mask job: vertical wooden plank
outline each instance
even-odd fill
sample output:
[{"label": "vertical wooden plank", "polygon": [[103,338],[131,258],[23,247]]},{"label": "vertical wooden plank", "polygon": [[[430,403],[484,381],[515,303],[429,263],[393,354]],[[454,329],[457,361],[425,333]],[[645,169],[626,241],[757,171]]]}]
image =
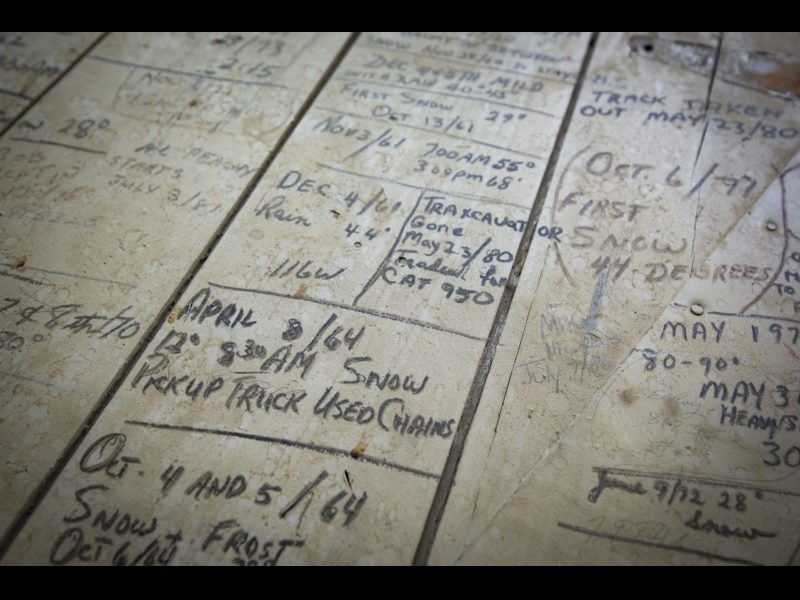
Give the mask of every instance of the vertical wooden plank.
[{"label": "vertical wooden plank", "polygon": [[[727,361],[731,371],[721,376],[732,390],[739,379],[759,384],[794,386],[797,369],[789,351],[751,345],[745,318],[727,319],[725,337],[716,341],[710,311],[739,313],[760,289],[776,295],[772,278],[792,265],[781,264],[781,247],[753,214],[766,210],[782,232],[776,180],[797,150],[800,119],[796,97],[782,89],[784,78],[766,75],[792,71],[797,59],[774,53],[792,46],[792,40],[762,46],[764,37],[660,34],[601,34],[543,214],[541,227],[560,232],[557,240],[538,236],[532,246],[479,407],[432,556],[435,563],[536,562],[699,562],[719,560],[782,562],[791,557],[793,504],[783,494],[799,491],[793,478],[774,482],[792,471],[767,466],[770,433],[728,426],[730,403],[712,402],[702,378],[714,379],[716,360]],[[691,505],[664,501],[661,488],[690,485],[691,477],[703,482],[698,492],[707,503],[696,523]],[[783,298],[760,328],[795,318],[790,300]],[[722,494],[748,494],[750,511],[717,507]],[[750,413],[765,423],[782,420],[781,410],[774,406]],[[686,313],[695,301],[706,305],[703,320]],[[756,60],[771,64],[770,70],[753,75]],[[712,299],[701,289],[723,287]],[[623,478],[626,468],[642,475]],[[765,488],[746,488],[755,479]],[[782,509],[790,516],[774,520]],[[691,503],[691,489],[682,502]]]}]

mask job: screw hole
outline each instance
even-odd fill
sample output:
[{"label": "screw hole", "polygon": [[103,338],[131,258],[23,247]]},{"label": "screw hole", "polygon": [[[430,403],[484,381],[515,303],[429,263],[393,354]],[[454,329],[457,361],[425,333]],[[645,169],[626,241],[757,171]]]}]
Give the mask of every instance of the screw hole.
[{"label": "screw hole", "polygon": [[362,242],[356,241],[354,244],[356,248],[360,248],[362,244],[360,243]]},{"label": "screw hole", "polygon": [[767,221],[766,225],[766,229],[771,232],[773,232],[777,231],[777,224],[773,221],[769,220],[771,221]]},{"label": "screw hole", "polygon": [[690,308],[690,310],[694,315],[699,316],[700,316],[704,314],[704,308],[701,304],[697,303],[693,303]]}]

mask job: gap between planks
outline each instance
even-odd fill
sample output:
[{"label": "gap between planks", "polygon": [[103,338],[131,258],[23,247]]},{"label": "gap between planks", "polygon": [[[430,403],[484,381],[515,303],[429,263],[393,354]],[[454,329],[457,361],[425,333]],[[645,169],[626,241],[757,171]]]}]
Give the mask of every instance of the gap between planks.
[{"label": "gap between planks", "polygon": [[517,284],[531,245],[551,182],[554,176],[563,143],[573,116],[598,36],[596,31],[590,36],[578,76],[565,112],[541,183],[536,195],[511,271],[508,283],[504,290],[465,403],[421,536],[413,561],[413,565],[427,565],[442,518],[469,432],[478,407],[511,304],[516,291]]}]

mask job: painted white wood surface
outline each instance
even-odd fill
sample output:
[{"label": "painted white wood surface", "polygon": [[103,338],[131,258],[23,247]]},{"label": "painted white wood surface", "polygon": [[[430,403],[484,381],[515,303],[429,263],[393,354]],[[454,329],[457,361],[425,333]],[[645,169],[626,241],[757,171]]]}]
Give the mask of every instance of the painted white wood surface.
[{"label": "painted white wood surface", "polygon": [[[348,37],[328,34],[110,35],[0,140],[3,227],[0,318],[11,349],[2,350],[4,487],[1,525],[5,528],[65,447],[185,275],[192,278],[81,442],[4,556],[4,563],[99,564],[409,564],[415,555],[442,476],[472,384],[483,390],[432,547],[418,548],[430,563],[789,563],[796,554],[800,412],[800,316],[798,35],[639,33],[599,34],[561,143],[555,147],[587,49],[589,34],[360,34],[258,182],[253,176]],[[554,168],[529,250],[519,245],[552,153]],[[246,199],[204,264],[193,263],[240,196]],[[528,251],[519,280],[508,282],[512,260]],[[495,326],[503,327],[496,350],[487,341]],[[484,382],[478,367],[488,354],[493,360]],[[510,307],[499,303],[505,289],[514,291]]]}]

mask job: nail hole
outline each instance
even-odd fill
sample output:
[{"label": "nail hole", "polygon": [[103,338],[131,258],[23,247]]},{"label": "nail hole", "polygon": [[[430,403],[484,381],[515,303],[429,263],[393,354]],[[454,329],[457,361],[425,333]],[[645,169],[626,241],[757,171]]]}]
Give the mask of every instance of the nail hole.
[{"label": "nail hole", "polygon": [[766,229],[771,232],[773,232],[777,230],[777,224],[773,221],[767,221],[766,225]]},{"label": "nail hole", "polygon": [[406,259],[404,256],[399,256],[396,262],[399,264],[401,264],[405,263]]},{"label": "nail hole", "polygon": [[356,241],[354,244],[356,248],[360,248],[362,244],[361,243],[361,242]]},{"label": "nail hole", "polygon": [[704,314],[704,309],[702,305],[698,303],[693,303],[690,308],[692,314],[697,315],[695,316],[700,316]]},{"label": "nail hole", "polygon": [[636,53],[641,51],[648,54],[654,51],[655,47],[654,42],[654,38],[651,36],[632,36],[628,41],[630,50]]}]

